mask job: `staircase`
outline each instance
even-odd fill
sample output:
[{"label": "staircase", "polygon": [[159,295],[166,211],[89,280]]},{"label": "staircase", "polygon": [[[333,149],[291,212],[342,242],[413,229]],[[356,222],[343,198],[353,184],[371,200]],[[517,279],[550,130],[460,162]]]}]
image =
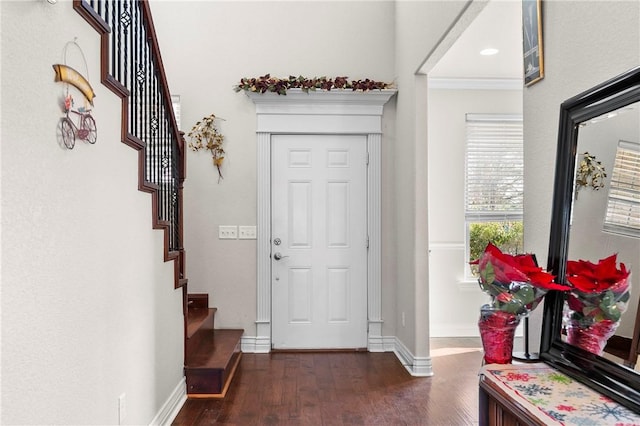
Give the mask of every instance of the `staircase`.
[{"label": "staircase", "polygon": [[241,355],[240,346],[240,340],[244,330],[240,329],[215,329],[214,324],[215,314],[218,309],[209,307],[209,301],[208,294],[188,294],[187,301],[185,355],[185,372],[187,388],[187,394],[189,398],[224,398],[233,377],[239,364]]},{"label": "staircase", "polygon": [[224,397],[240,360],[240,340],[244,330],[214,329],[215,308],[210,308],[207,294],[188,294],[188,281],[185,275],[185,251],[182,245],[183,229],[183,185],[186,167],[185,142],[174,113],[148,0],[73,0],[73,7],[101,36],[101,82],[122,99],[122,142],[138,151],[139,163],[138,189],[152,194],[153,228],[164,230],[164,261],[174,261],[174,288],[182,288],[185,336],[184,346],[187,393],[188,397]]}]

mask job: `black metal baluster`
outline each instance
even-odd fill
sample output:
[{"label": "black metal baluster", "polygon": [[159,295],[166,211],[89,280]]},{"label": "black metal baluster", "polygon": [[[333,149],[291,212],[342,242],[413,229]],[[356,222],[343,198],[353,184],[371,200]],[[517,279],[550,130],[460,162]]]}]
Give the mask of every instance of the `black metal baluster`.
[{"label": "black metal baluster", "polygon": [[167,204],[168,200],[168,178],[170,170],[169,168],[169,159],[168,155],[169,151],[168,146],[168,135],[166,131],[166,113],[165,109],[166,105],[162,91],[159,92],[160,116],[161,135],[160,142],[162,154],[162,160],[161,167],[163,199],[162,204],[163,216],[165,220],[169,220]]},{"label": "black metal baluster", "polygon": [[139,35],[140,35],[138,17],[138,3],[134,2],[132,10],[131,55],[131,63],[132,67],[131,74],[130,101],[130,131],[132,135],[137,136],[137,118],[138,114],[137,107],[137,100],[138,96],[137,92],[138,88],[138,58],[137,54],[138,52],[137,47]]},{"label": "black metal baluster", "polygon": [[117,35],[116,22],[118,13],[117,12],[117,1],[112,1],[112,13],[110,19],[109,25],[111,29],[111,45],[110,47],[111,53],[110,57],[111,61],[111,76],[117,79],[117,60],[118,56],[117,43]]},{"label": "black metal baluster", "polygon": [[[143,106],[143,99],[145,91],[144,92],[146,77],[146,73],[144,65],[144,51],[143,47],[145,38],[145,31],[142,23],[142,19],[141,15],[138,15],[139,23],[139,29],[138,44],[137,48],[138,52],[137,65],[138,69],[137,73],[138,83],[138,94],[136,104],[136,108],[138,109],[137,126],[138,137],[142,140],[142,132],[144,131],[143,120],[144,113]],[[140,13],[140,9],[138,7],[138,13]]]},{"label": "black metal baluster", "polygon": [[154,103],[154,78],[151,61],[150,60],[148,65],[149,73],[149,128],[150,132],[149,145],[149,154],[152,159],[152,163],[151,174],[150,178],[153,183],[157,183],[156,175],[157,161],[157,157],[155,151],[155,142],[153,139],[153,135]]},{"label": "black metal baluster", "polygon": [[117,81],[124,85],[122,81],[122,24],[121,20],[122,8],[122,0],[117,0],[117,15],[113,18],[115,18],[114,24],[116,25],[117,41],[117,47],[116,45],[117,53],[117,60],[116,71],[117,73],[115,77]]},{"label": "black metal baluster", "polygon": [[[163,168],[163,179],[165,195],[164,200],[164,212],[166,220],[170,223],[171,221],[170,207],[171,195],[171,160],[170,156],[171,150],[171,140],[168,132],[167,107],[163,91],[161,92],[163,139],[163,155],[164,159]],[[171,236],[171,225],[169,231],[170,231],[169,236]],[[171,237],[170,239],[170,246],[171,244]]]},{"label": "black metal baluster", "polygon": [[172,222],[172,232],[171,234],[173,238],[172,249],[177,251],[180,247],[179,236],[179,223],[178,182],[179,178],[177,164],[178,141],[176,137],[177,131],[172,125],[170,126],[171,132],[171,160],[171,183],[172,187],[171,200]]},{"label": "black metal baluster", "polygon": [[133,82],[132,73],[128,70],[131,63],[131,56],[133,33],[135,32],[132,26],[132,18],[133,8],[130,0],[124,0],[124,10],[120,20],[123,22],[124,41],[123,60],[123,70],[124,74],[123,76],[124,86],[129,90],[130,94],[128,100],[128,126],[127,131],[131,133],[133,118],[132,106],[133,98],[131,95],[131,90],[133,86]]},{"label": "black metal baluster", "polygon": [[157,116],[156,93],[157,95],[156,82],[156,76],[153,58],[151,55],[152,52],[150,48],[150,53],[150,61],[151,95],[151,118],[152,140],[152,149],[154,161],[153,180],[154,184],[158,184],[158,165],[159,159],[155,128],[156,124]]},{"label": "black metal baluster", "polygon": [[172,212],[173,194],[173,136],[171,129],[169,117],[170,115],[170,99],[168,100],[164,97],[164,109],[165,141],[165,155],[167,159],[167,163],[165,173],[166,190],[167,194],[165,202],[167,218],[170,224],[170,247],[174,248],[173,233],[173,216]]},{"label": "black metal baluster", "polygon": [[[162,134],[162,152],[163,160],[162,164],[163,198],[163,217],[170,223],[171,218],[169,206],[170,196],[170,171],[171,173],[170,164],[170,140],[167,128],[166,100],[161,86],[160,89],[161,120]],[[169,244],[171,247],[171,225],[169,228]]]},{"label": "black metal baluster", "polygon": [[159,87],[158,88],[158,97],[157,104],[158,102],[159,130],[159,151],[161,156],[160,169],[159,167],[161,188],[162,195],[160,199],[162,205],[161,205],[159,209],[162,213],[162,218],[166,220],[166,187],[165,183],[166,179],[165,171],[166,161],[166,155],[164,125],[163,97]]},{"label": "black metal baluster", "polygon": [[[158,116],[159,112],[158,101],[158,88],[157,71],[155,65],[155,58],[154,56],[152,61],[153,73],[153,112],[154,140],[154,151],[156,160],[155,181],[157,185],[161,183],[161,155],[158,127]],[[158,208],[159,219],[162,219],[162,215],[161,204]],[[160,193],[158,198],[158,202],[162,203],[162,194]]]},{"label": "black metal baluster", "polygon": [[152,170],[153,160],[151,157],[151,138],[150,140],[151,132],[151,115],[150,111],[151,99],[151,79],[149,63],[149,56],[148,58],[149,51],[146,37],[143,44],[144,51],[144,59],[146,78],[145,83],[144,106],[145,143],[146,143],[145,153],[148,166],[146,180],[149,182],[153,182]]}]

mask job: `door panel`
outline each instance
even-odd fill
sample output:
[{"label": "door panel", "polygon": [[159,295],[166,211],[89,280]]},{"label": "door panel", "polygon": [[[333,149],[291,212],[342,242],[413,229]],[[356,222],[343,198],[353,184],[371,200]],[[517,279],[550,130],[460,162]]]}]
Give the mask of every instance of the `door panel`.
[{"label": "door panel", "polygon": [[[366,137],[358,135],[273,135],[272,141],[272,340],[274,348],[320,349],[333,348],[361,348],[367,346],[367,286]],[[276,261],[276,253],[283,257]]]}]

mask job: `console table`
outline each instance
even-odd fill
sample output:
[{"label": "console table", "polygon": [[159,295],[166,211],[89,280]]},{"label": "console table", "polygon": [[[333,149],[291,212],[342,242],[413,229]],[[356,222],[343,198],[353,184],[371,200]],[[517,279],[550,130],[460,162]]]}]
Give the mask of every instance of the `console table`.
[{"label": "console table", "polygon": [[633,412],[582,384],[543,363],[533,364],[492,364],[484,365],[479,373],[480,381],[480,425],[523,425],[640,426],[640,414]]}]

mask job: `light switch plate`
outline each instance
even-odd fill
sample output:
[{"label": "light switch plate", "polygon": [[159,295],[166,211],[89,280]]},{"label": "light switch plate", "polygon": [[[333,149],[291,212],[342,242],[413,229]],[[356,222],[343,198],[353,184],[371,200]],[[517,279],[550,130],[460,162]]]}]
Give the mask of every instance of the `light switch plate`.
[{"label": "light switch plate", "polygon": [[237,239],[238,237],[238,227],[234,225],[235,226],[231,226],[225,225],[227,226],[220,225],[219,228],[219,239]]},{"label": "light switch plate", "polygon": [[256,226],[239,226],[239,239],[256,239]]}]

